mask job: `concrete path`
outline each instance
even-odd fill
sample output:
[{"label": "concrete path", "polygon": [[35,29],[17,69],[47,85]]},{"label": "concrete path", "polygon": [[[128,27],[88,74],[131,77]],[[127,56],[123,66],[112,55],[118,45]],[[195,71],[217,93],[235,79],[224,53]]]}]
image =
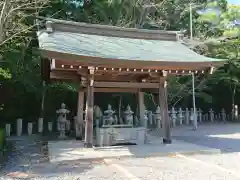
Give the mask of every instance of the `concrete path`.
[{"label": "concrete path", "polygon": [[162,156],[171,156],[177,153],[186,154],[194,154],[198,153],[205,154],[220,153],[219,149],[210,148],[189,143],[182,141],[177,140],[173,140],[173,144],[166,145],[162,144],[162,141],[160,137],[149,136],[150,140],[149,144],[142,145],[124,146],[107,147],[87,149],[83,147],[83,143],[78,141],[53,141],[49,142],[49,156],[50,162],[57,162],[73,160],[92,159],[114,158],[119,157],[123,158],[124,157],[139,157]]}]

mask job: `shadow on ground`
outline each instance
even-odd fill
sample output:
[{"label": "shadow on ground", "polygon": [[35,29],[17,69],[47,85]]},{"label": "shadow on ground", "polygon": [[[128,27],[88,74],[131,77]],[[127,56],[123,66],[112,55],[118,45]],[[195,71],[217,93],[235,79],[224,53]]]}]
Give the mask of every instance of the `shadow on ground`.
[{"label": "shadow on ground", "polygon": [[48,179],[54,177],[63,177],[67,175],[69,178],[69,173],[73,174],[74,173],[78,174],[84,172],[92,167],[92,162],[74,161],[63,161],[59,163],[49,163],[48,147],[48,143],[45,138],[40,136],[34,135],[33,136],[11,137],[8,140],[9,147],[8,151],[5,155],[7,156],[6,161],[1,163],[0,179],[17,178],[31,179],[34,178],[40,178]]}]

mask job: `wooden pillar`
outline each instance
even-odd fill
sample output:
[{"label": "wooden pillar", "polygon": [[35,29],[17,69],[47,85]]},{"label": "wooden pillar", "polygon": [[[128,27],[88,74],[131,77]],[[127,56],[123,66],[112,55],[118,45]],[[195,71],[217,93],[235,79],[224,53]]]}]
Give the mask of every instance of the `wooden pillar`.
[{"label": "wooden pillar", "polygon": [[161,116],[163,133],[163,143],[166,144],[171,144],[172,141],[171,140],[170,122],[170,120],[168,114],[168,110],[167,93],[167,82],[165,77],[163,77],[160,79],[159,88],[159,103],[161,112]]},{"label": "wooden pillar", "polygon": [[138,105],[139,109],[138,107],[139,111],[139,116],[141,124],[142,127],[144,124],[144,115],[145,111],[144,98],[144,92],[139,91],[138,94]]},{"label": "wooden pillar", "polygon": [[78,106],[77,115],[77,119],[75,123],[76,123],[76,139],[78,140],[82,140],[83,136],[83,123],[84,125],[83,115],[84,111],[83,113],[84,99],[84,93],[83,89],[80,89],[78,93]]},{"label": "wooden pillar", "polygon": [[94,92],[94,84],[93,86],[94,78],[94,68],[92,67],[88,67],[89,69],[89,75],[87,81],[87,91],[86,95],[87,95],[86,101],[86,105],[85,124],[85,137],[84,146],[88,148],[91,148],[93,145],[93,114],[94,98],[93,100]]}]

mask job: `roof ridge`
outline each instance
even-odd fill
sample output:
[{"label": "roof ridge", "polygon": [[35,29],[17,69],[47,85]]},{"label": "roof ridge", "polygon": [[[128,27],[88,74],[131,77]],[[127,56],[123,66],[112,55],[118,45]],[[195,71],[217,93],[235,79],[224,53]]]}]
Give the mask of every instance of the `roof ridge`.
[{"label": "roof ridge", "polygon": [[110,36],[128,38],[147,39],[158,40],[162,40],[177,41],[178,39],[178,34],[180,34],[180,30],[179,32],[174,31],[154,30],[142,29],[132,28],[128,28],[113,26],[97,24],[91,24],[80,22],[69,21],[50,18],[40,17],[37,18],[42,19],[46,21],[46,26],[51,28],[53,32],[56,31],[70,32],[75,33],[92,34],[106,36]]}]

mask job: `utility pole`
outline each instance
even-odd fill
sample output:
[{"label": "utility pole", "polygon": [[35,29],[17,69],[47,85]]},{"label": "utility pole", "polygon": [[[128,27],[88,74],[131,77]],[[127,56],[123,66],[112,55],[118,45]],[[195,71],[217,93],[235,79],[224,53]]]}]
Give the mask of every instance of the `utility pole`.
[{"label": "utility pole", "polygon": [[[192,72],[192,90],[193,106],[193,129],[196,130],[197,130],[197,123],[196,108],[195,93],[195,81],[194,72]],[[192,6],[191,1],[189,6],[190,26],[190,39],[193,40],[193,23],[192,10]]]},{"label": "utility pole", "polygon": [[193,23],[192,10],[192,6],[191,1],[189,6],[190,20],[190,38],[192,41],[193,37],[193,24],[192,21]]},{"label": "utility pole", "polygon": [[198,126],[197,122],[196,109],[195,94],[195,81],[194,72],[192,72],[192,91],[193,105],[193,112],[194,110],[193,115],[193,130],[197,130],[197,124]]}]

